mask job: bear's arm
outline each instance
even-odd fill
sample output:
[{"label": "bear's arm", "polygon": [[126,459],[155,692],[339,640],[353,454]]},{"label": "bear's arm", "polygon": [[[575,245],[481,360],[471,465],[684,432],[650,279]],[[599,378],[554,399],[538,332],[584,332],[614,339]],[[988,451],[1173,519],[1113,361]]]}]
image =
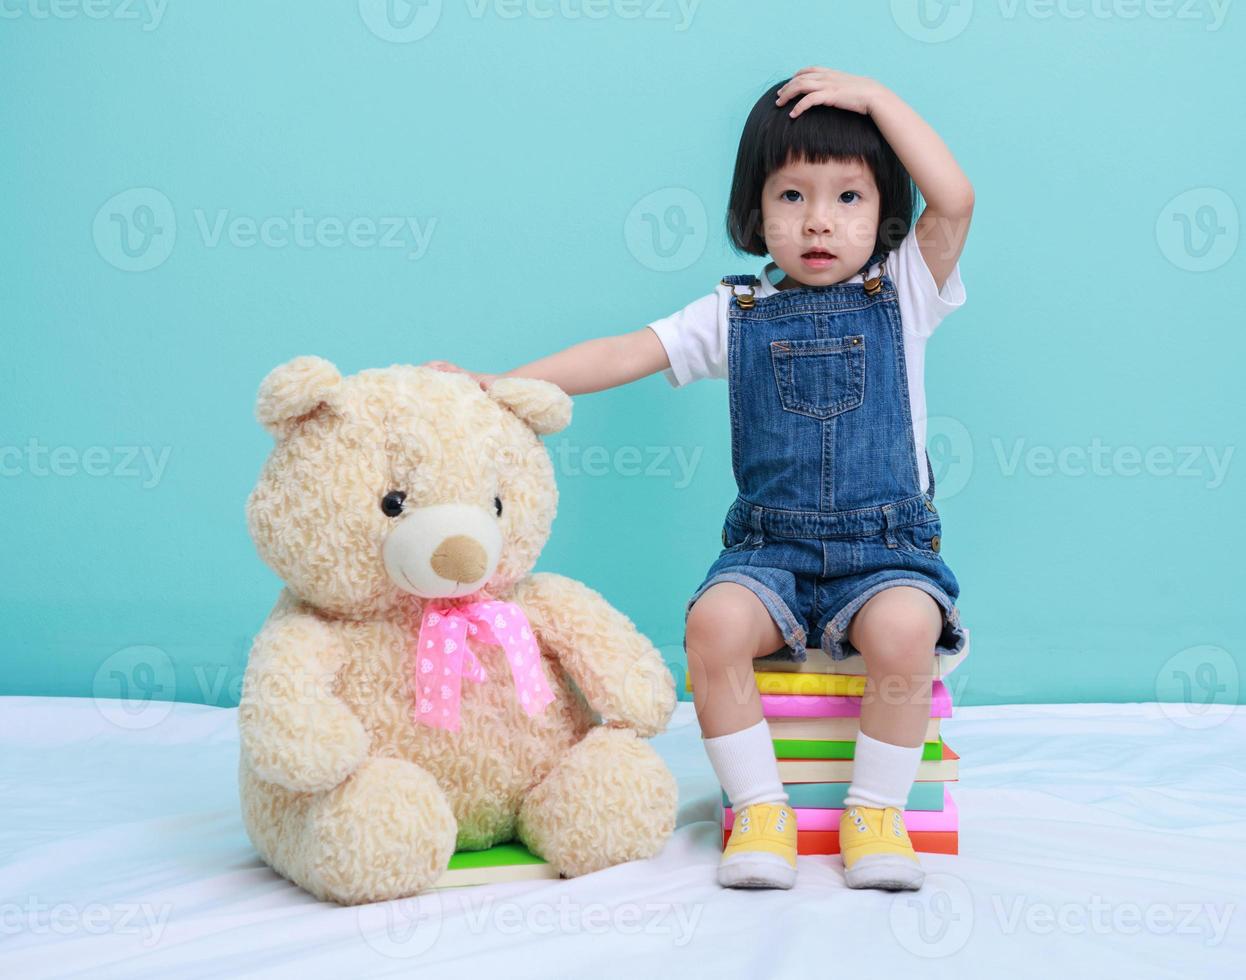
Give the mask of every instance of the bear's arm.
[{"label": "bear's arm", "polygon": [[369,751],[370,739],[360,720],[333,694],[334,680],[342,665],[345,649],[330,625],[309,613],[294,611],[289,603],[280,601],[254,641],[245,674],[239,712],[240,741],[243,755],[260,778],[298,792],[321,791],[337,786],[363,762]]},{"label": "bear's arm", "polygon": [[581,582],[555,573],[543,572],[532,574],[515,585],[513,599],[523,607],[538,638],[557,658],[581,690],[590,706],[609,722],[620,722],[647,738],[663,730],[676,706],[674,679],[655,648],[626,615],[613,607],[597,592]]}]

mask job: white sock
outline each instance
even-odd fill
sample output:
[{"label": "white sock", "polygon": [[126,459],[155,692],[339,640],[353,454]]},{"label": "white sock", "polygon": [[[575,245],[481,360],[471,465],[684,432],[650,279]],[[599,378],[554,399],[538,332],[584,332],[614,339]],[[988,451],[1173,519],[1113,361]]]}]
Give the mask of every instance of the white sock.
[{"label": "white sock", "polygon": [[733,733],[703,739],[704,746],[713,768],[736,813],[749,804],[761,802],[788,803],[788,798],[779,777],[774,747],[767,722],[764,718],[754,725]]},{"label": "white sock", "polygon": [[923,750],[923,746],[905,747],[880,741],[859,730],[855,743],[852,781],[845,799],[845,808],[857,805],[874,808],[894,807],[904,810],[914,781]]}]

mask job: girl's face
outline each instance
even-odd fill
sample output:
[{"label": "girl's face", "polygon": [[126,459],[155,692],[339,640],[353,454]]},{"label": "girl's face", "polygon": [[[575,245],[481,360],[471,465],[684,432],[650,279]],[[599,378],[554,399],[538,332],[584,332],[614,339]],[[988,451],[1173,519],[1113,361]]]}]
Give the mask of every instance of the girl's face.
[{"label": "girl's face", "polygon": [[873,252],[879,223],[880,196],[870,169],[862,161],[842,162],[832,160],[821,163],[789,160],[787,164],[769,175],[762,192],[762,225],[767,249],[777,266],[788,275],[779,288],[790,288],[800,285],[829,285],[849,279],[859,271]]}]

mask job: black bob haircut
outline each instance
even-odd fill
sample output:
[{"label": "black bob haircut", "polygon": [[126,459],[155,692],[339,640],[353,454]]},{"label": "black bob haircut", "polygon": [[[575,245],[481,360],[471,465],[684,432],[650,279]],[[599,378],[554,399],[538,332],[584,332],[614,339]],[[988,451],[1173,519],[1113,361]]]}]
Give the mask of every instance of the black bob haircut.
[{"label": "black bob haircut", "polygon": [[860,160],[871,170],[880,194],[880,213],[874,253],[886,253],[897,247],[911,228],[916,194],[914,182],[870,116],[852,111],[820,105],[809,107],[793,120],[788,113],[799,99],[793,98],[782,106],[776,105],[778,91],[790,78],[771,86],[757,101],[747,119],[741,136],[727,210],[727,233],[736,251],[759,256],[768,254],[761,228],[761,191],[770,174],[790,162],[805,160],[813,163]]}]

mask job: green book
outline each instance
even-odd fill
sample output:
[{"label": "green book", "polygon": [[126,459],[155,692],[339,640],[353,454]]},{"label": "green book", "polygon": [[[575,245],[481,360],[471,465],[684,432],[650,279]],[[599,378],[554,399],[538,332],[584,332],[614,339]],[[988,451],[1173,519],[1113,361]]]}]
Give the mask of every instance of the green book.
[{"label": "green book", "polygon": [[[855,740],[776,739],[772,739],[776,756],[780,759],[836,759],[845,760],[854,758]],[[938,760],[942,758],[942,740],[923,742],[922,760]]]},{"label": "green book", "polygon": [[[824,782],[820,783],[784,783],[784,789],[789,798],[789,805],[798,808],[814,808],[837,809],[844,807],[844,801],[850,784],[846,782]],[[911,789],[905,806],[905,810],[919,810],[940,811],[944,809],[944,797],[945,783],[936,781],[915,781]],[[723,791],[721,797],[723,806],[730,806],[730,801]]]},{"label": "green book", "polygon": [[436,889],[512,881],[539,879],[556,879],[561,877],[548,862],[534,854],[518,841],[496,845],[487,849],[474,851],[460,850],[451,855],[447,870],[431,887]]}]

